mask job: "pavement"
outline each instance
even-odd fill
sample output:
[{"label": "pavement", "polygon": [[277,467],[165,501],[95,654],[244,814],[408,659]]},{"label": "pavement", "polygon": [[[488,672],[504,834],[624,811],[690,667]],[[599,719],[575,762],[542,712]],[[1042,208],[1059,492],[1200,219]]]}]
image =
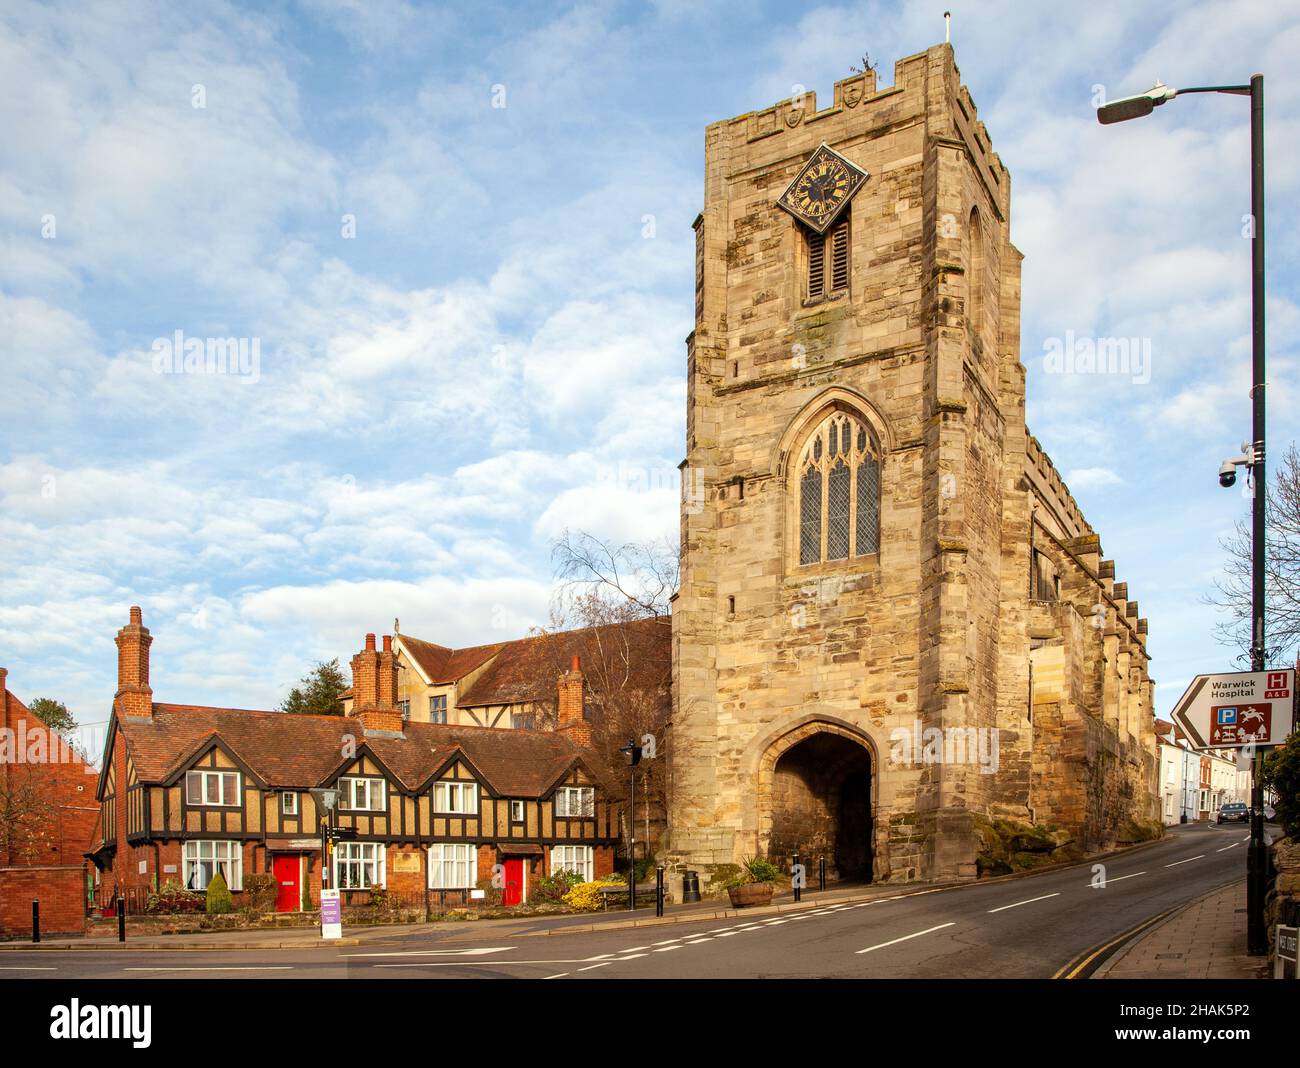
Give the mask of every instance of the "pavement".
[{"label": "pavement", "polygon": [[1103,979],[1253,979],[1267,978],[1267,958],[1246,954],[1246,881],[1242,879],[1228,886],[1201,896],[1190,904],[1177,909],[1123,946],[1093,977]]},{"label": "pavement", "polygon": [[255,932],[269,941],[253,947],[248,931],[201,936],[203,953],[178,953],[177,935],[164,945],[134,944],[132,953],[83,939],[77,953],[10,943],[0,955],[0,976],[7,978],[525,978],[1026,977],[1084,977],[1130,941],[1189,904],[1241,879],[1246,859],[1242,829],[1190,825],[1146,846],[1078,865],[1015,877],[942,887],[913,884],[844,888],[759,910],[721,910],[716,902],[678,907],[657,923],[648,909],[640,915],[526,918],[348,930],[355,943],[322,943],[314,930]]}]

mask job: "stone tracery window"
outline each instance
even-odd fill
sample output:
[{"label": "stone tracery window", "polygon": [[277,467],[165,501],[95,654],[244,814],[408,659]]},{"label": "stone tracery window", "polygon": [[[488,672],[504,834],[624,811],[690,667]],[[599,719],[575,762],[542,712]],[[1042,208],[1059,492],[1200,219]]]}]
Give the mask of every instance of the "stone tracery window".
[{"label": "stone tracery window", "polygon": [[862,422],[848,412],[837,410],[828,415],[806,439],[796,468],[799,545],[799,564],[804,565],[843,560],[875,554],[879,551],[880,458],[873,439]]}]

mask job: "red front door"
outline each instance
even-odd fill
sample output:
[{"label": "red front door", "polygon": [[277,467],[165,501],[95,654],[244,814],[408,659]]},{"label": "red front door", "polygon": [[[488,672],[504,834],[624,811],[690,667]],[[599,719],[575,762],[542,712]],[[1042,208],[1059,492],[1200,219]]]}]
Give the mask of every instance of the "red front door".
[{"label": "red front door", "polygon": [[506,858],[504,865],[504,879],[503,902],[507,906],[520,904],[524,900],[525,892],[525,881],[524,860],[517,858]]},{"label": "red front door", "polygon": [[295,854],[274,856],[273,871],[277,886],[276,912],[296,912],[301,910],[300,868],[300,857]]}]

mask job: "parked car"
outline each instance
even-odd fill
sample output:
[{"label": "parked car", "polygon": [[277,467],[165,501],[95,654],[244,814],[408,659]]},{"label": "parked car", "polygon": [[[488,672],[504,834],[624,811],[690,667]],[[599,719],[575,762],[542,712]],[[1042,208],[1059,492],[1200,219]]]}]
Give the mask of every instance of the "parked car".
[{"label": "parked car", "polygon": [[1243,802],[1227,802],[1218,811],[1216,822],[1220,824],[1231,822],[1249,823],[1250,817],[1250,808]]}]

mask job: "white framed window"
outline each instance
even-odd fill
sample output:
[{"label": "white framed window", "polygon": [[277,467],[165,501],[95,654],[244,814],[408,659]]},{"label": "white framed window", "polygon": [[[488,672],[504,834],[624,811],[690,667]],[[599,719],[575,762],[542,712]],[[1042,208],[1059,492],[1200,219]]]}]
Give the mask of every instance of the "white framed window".
[{"label": "white framed window", "polygon": [[576,874],[589,883],[593,879],[593,868],[594,852],[591,846],[573,845],[551,847],[551,875],[565,869]]},{"label": "white framed window", "polygon": [[242,890],[242,846],[236,841],[189,840],[185,842],[183,855],[185,887],[190,890],[205,891],[219,870],[232,892]]},{"label": "white framed window", "polygon": [[562,787],[555,792],[555,816],[560,817],[589,817],[594,816],[594,787]]},{"label": "white framed window", "polygon": [[240,790],[241,774],[236,771],[214,770],[191,770],[186,772],[186,803],[192,806],[205,806],[238,807],[240,803]]},{"label": "white framed window", "polygon": [[379,843],[361,842],[339,842],[335,848],[335,886],[340,889],[365,889],[373,886],[386,887],[385,845]]},{"label": "white framed window", "polygon": [[447,724],[447,695],[431,695],[429,698],[429,722],[439,724]]},{"label": "white framed window", "polygon": [[477,856],[475,846],[471,844],[451,843],[441,843],[429,847],[429,889],[469,889],[475,887],[477,880]]},{"label": "white framed window", "polygon": [[298,795],[296,792],[288,791],[281,794],[281,815],[294,816],[298,815]]},{"label": "white framed window", "polygon": [[376,777],[361,777],[349,776],[339,778],[340,799],[339,804],[340,809],[351,811],[383,811],[386,806],[386,784],[384,779]]},{"label": "white framed window", "polygon": [[512,800],[510,803],[510,821],[514,823],[525,823],[525,802],[521,800]]},{"label": "white framed window", "polygon": [[410,719],[410,702],[408,698],[397,702],[403,720],[406,721]]},{"label": "white framed window", "polygon": [[457,782],[441,781],[433,784],[433,811],[439,813],[477,814],[478,798],[478,787],[476,782]]}]

